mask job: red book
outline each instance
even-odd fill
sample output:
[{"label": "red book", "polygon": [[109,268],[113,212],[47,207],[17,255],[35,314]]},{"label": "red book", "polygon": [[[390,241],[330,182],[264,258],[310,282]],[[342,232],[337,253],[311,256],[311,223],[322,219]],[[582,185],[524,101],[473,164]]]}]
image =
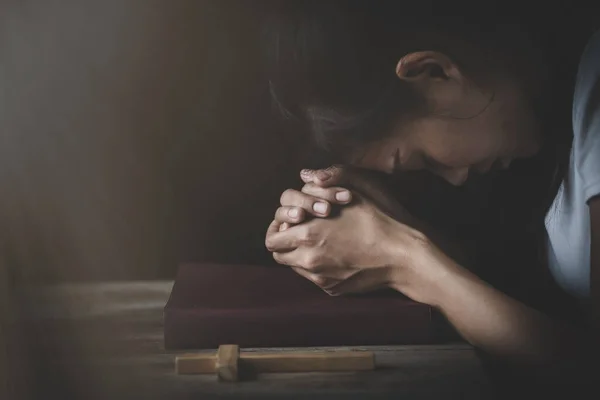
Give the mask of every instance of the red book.
[{"label": "red book", "polygon": [[166,349],[192,349],[215,348],[222,344],[237,344],[243,347],[341,346],[412,344],[422,344],[440,341],[434,312],[431,307],[413,301],[394,291],[382,291],[361,295],[331,297],[311,282],[284,266],[222,265],[214,264],[185,264],[180,266],[171,295],[164,309],[164,337]]}]

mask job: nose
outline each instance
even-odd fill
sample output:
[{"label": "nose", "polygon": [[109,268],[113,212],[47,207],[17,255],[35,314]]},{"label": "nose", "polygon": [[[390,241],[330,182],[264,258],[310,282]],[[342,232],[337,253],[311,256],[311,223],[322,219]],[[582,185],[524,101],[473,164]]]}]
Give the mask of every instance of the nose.
[{"label": "nose", "polygon": [[439,175],[451,184],[455,186],[459,186],[463,185],[466,181],[468,177],[469,173],[469,167],[461,168],[453,169],[448,171],[440,172]]}]

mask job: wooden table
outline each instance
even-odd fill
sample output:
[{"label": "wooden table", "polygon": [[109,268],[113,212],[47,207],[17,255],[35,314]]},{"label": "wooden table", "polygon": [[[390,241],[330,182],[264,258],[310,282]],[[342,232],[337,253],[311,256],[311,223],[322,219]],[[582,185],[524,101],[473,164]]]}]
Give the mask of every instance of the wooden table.
[{"label": "wooden table", "polygon": [[[168,298],[173,282],[168,281],[89,284],[67,284],[58,286],[30,289],[25,293],[36,311],[31,317],[32,328],[37,333],[36,348],[38,354],[46,355],[49,361],[44,370],[49,382],[58,388],[66,382],[74,393],[86,398],[137,398],[194,399],[219,397],[252,398],[388,398],[393,394],[395,398],[426,399],[482,399],[491,398],[491,387],[472,348],[464,344],[420,346],[391,346],[363,347],[375,351],[378,369],[374,371],[347,373],[319,373],[263,374],[250,381],[234,383],[219,383],[214,376],[179,376],[174,373],[174,353],[164,351],[162,339],[162,310]],[[260,351],[273,351],[278,349],[260,349]]]}]

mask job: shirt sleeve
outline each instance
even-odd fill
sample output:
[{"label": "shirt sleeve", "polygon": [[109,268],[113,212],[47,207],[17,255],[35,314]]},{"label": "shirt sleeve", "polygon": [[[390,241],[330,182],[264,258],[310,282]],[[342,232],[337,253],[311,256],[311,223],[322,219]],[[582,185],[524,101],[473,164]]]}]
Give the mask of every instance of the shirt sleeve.
[{"label": "shirt sleeve", "polygon": [[590,40],[581,58],[574,95],[573,124],[574,133],[573,150],[576,170],[583,183],[583,192],[586,202],[592,197],[600,194],[600,32],[596,32]]}]

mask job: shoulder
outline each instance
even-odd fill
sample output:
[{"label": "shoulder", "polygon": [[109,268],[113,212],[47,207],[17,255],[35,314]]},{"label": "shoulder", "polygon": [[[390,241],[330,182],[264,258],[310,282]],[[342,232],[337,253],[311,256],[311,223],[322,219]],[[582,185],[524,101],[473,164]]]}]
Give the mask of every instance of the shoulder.
[{"label": "shoulder", "polygon": [[575,87],[573,107],[573,164],[576,174],[581,181],[583,193],[586,201],[593,196],[600,194],[600,31],[594,34],[589,41],[581,57]]},{"label": "shoulder", "polygon": [[583,52],[580,62],[580,73],[582,69],[584,73],[585,72],[591,69],[599,70],[600,66],[598,66],[596,62],[600,59],[600,30],[597,30],[591,37],[588,41],[586,46]]},{"label": "shoulder", "polygon": [[597,31],[589,40],[581,56],[578,69],[575,88],[574,107],[574,123],[580,122],[579,119],[586,116],[587,113],[598,111],[594,109],[590,109],[590,102],[600,105],[600,87],[599,83],[600,77],[600,31]]}]

